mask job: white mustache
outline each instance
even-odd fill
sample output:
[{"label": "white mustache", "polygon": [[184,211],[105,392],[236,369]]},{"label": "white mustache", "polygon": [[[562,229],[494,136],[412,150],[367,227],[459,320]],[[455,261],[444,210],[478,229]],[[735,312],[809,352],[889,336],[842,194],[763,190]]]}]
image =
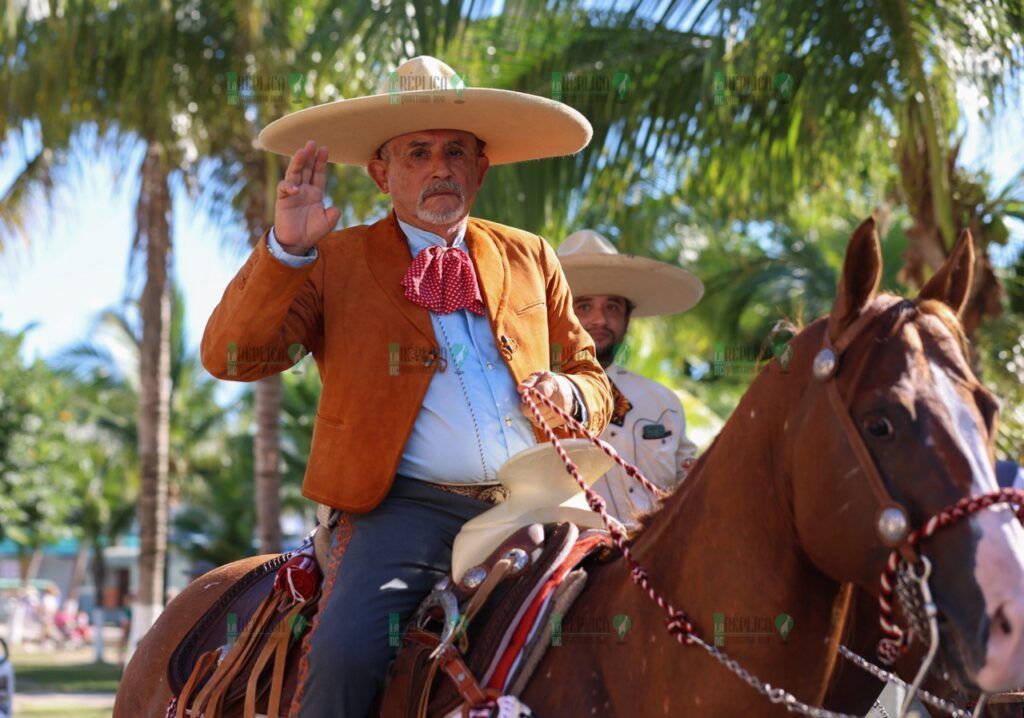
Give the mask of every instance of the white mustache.
[{"label": "white mustache", "polygon": [[419,200],[420,204],[431,195],[440,193],[449,192],[456,193],[460,200],[464,200],[464,191],[461,185],[451,181],[440,181],[426,187],[421,193]]}]

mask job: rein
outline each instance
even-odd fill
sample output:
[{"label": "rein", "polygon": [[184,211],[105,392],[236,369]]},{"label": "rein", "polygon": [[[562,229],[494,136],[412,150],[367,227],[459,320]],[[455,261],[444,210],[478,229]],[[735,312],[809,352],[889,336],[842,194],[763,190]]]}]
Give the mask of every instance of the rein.
[{"label": "rein", "polygon": [[[897,571],[904,565],[910,568],[910,578],[918,584],[931,634],[930,649],[912,684],[908,684],[893,673],[877,667],[842,645],[839,635],[830,636],[829,644],[841,655],[881,680],[892,681],[909,688],[899,716],[906,715],[915,696],[957,718],[968,718],[971,714],[921,689],[920,686],[938,650],[937,611],[928,586],[930,563],[917,551],[919,542],[941,529],[995,504],[1017,504],[1017,517],[1024,521],[1024,490],[1006,489],[966,498],[940,511],[917,530],[909,531],[909,514],[903,506],[892,498],[870,453],[854,423],[848,407],[840,395],[836,380],[840,357],[874,316],[865,314],[852,323],[833,345],[829,340],[827,329],[823,347],[814,358],[813,377],[825,385],[826,394],[860,466],[880,504],[876,520],[879,538],[892,549],[880,579],[882,590],[879,596],[880,622],[885,637],[879,642],[879,659],[888,666],[910,646],[908,638],[894,620],[892,594]],[[628,463],[609,445],[533,387],[527,387],[522,399],[564,463],[567,471],[584,493],[590,508],[598,514],[629,567],[631,579],[666,613],[666,630],[681,644],[698,646],[773,703],[784,705],[788,711],[820,718],[859,718],[806,704],[784,689],[763,682],[718,648],[703,640],[685,613],[656,589],[647,571],[633,556],[619,523],[608,515],[605,501],[585,483],[554,432],[540,413],[535,398],[561,417],[570,431],[583,435],[653,494],[662,497],[668,495],[645,478],[638,468]],[[972,714],[979,717],[988,697],[983,693]],[[896,299],[887,308],[901,301]]]},{"label": "rein", "polygon": [[[543,431],[558,453],[570,474],[584,493],[591,509],[599,514],[612,539],[629,565],[631,578],[666,614],[666,629],[680,644],[700,646],[712,657],[773,703],[784,705],[787,710],[818,718],[862,718],[854,715],[834,712],[806,704],[784,689],[762,681],[721,650],[703,640],[683,611],[677,608],[654,587],[645,568],[638,563],[626,542],[626,537],[619,524],[607,514],[605,501],[583,481],[576,466],[569,457],[557,436],[541,415],[534,397],[563,418],[570,430],[583,435],[632,475],[643,480],[645,486],[650,484],[636,467],[628,464],[611,446],[599,439],[584,426],[533,387],[528,387],[523,394],[523,399]],[[957,718],[966,718],[967,714],[963,713]]]}]

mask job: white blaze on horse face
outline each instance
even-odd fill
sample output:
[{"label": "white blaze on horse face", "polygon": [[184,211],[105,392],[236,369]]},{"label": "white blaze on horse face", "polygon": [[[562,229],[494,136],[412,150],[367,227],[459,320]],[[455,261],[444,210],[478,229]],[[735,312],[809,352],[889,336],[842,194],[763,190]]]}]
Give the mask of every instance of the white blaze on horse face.
[{"label": "white blaze on horse face", "polygon": [[[981,689],[992,692],[1017,688],[1024,684],[1024,528],[1007,506],[1001,505],[972,514],[970,520],[975,534],[979,536],[975,559],[975,579],[984,597],[986,613],[990,622],[985,662],[975,679]],[[970,464],[972,475],[972,494],[988,493],[998,489],[985,438],[979,428],[978,420],[958,393],[944,370],[933,362],[929,362],[935,391],[947,410],[951,422],[948,428],[960,451]]]}]

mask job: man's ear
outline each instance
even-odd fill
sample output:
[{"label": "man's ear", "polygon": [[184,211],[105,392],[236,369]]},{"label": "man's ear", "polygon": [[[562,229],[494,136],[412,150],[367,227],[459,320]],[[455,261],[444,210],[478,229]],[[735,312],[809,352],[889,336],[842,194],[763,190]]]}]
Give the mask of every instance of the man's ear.
[{"label": "man's ear", "polygon": [[389,190],[387,172],[387,166],[383,159],[375,157],[367,165],[367,172],[382,193],[388,194]]},{"label": "man's ear", "polygon": [[489,158],[484,154],[478,156],[478,178],[477,191],[483,185],[484,178],[488,171],[490,166]]}]

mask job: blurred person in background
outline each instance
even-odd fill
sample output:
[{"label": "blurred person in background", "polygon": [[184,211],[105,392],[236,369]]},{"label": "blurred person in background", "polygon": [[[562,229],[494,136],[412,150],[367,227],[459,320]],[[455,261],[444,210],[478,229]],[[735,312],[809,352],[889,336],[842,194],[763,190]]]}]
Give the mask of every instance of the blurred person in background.
[{"label": "blurred person in background", "polygon": [[[661,489],[671,492],[683,479],[696,457],[697,446],[686,436],[686,418],[680,399],[671,389],[620,366],[630,319],[634,316],[672,315],[692,308],[703,296],[703,285],[697,277],[682,268],[647,258],[620,254],[611,242],[594,230],[584,229],[569,235],[559,247],[557,253],[573,295],[573,308],[582,325],[594,340],[598,358],[611,383],[614,409],[608,425],[599,438],[612,445],[625,461],[638,467],[645,477]],[[639,517],[656,507],[656,498],[616,464],[592,486],[607,501],[607,510],[629,528],[637,528]]]}]

